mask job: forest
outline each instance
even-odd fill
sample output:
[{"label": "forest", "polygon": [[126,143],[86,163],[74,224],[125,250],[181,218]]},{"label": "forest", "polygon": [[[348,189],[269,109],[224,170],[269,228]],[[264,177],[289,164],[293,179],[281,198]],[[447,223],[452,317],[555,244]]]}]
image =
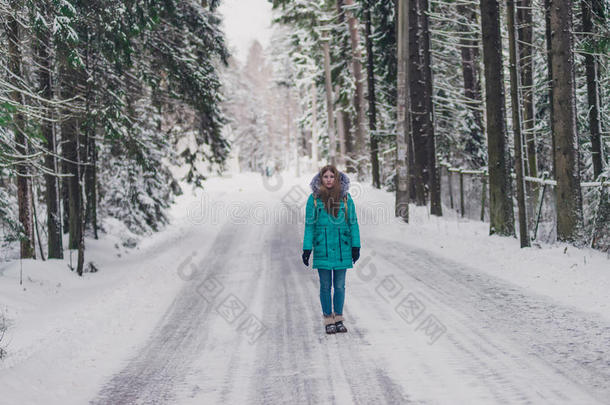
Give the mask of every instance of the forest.
[{"label": "forest", "polygon": [[[84,236],[98,237],[100,218],[115,217],[137,234],[155,232],[167,222],[165,210],[180,191],[179,178],[200,187],[205,177],[203,164],[221,170],[230,146],[221,134],[225,119],[220,107],[221,100],[219,70],[229,57],[220,26],[221,20],[215,12],[218,2],[182,1],[43,1],[1,1],[0,8],[2,27],[0,41],[2,74],[0,78],[0,216],[3,251],[11,244],[20,244],[20,258],[63,258],[65,248],[79,252],[74,268],[80,275],[84,270]],[[63,234],[69,234],[67,246],[63,246]],[[177,173],[170,170],[172,166],[183,169]]]},{"label": "forest", "polygon": [[331,162],[354,174],[356,180],[396,193],[395,215],[409,222],[409,205],[428,206],[431,215],[441,216],[450,208],[473,220],[489,221],[489,234],[518,237],[522,248],[537,242],[561,242],[610,250],[610,65],[610,27],[607,0],[491,0],[469,1],[437,0],[273,0],[273,36],[268,49],[254,42],[245,63],[235,60],[228,51],[217,0],[92,0],[0,0],[0,261],[18,258],[61,259],[68,250],[77,254],[73,269],[79,274],[93,270],[85,265],[85,237],[98,238],[103,218],[114,217],[139,236],[157,232],[169,221],[165,212],[186,185],[203,188],[208,177],[224,172],[231,153],[236,154],[240,170],[262,172],[270,164],[282,171],[308,163]]}]

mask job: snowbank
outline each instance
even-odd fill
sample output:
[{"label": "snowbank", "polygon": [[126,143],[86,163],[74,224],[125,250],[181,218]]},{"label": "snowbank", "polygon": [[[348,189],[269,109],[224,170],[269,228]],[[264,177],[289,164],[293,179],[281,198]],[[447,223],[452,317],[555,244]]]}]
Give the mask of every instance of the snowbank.
[{"label": "snowbank", "polygon": [[[140,241],[134,250],[123,246],[132,236],[119,223],[109,220],[104,223],[109,232],[98,240],[86,239],[86,262],[93,261],[100,271],[79,277],[68,269],[69,259],[42,261],[27,260],[3,263],[0,269],[0,311],[9,319],[9,329],[2,344],[9,354],[0,363],[0,389],[3,401],[13,403],[84,403],[93,398],[105,379],[119,371],[129,357],[146,339],[185,281],[179,275],[177,270],[191,252],[207,250],[223,223],[230,219],[231,209],[218,213],[215,220],[197,221],[204,213],[196,211],[206,204],[202,199],[209,198],[208,203],[223,202],[225,209],[236,200],[258,203],[268,207],[270,199],[277,199],[278,193],[268,193],[270,189],[299,191],[303,210],[313,173],[298,177],[285,173],[261,188],[261,176],[255,172],[212,178],[205,183],[205,191],[187,191],[178,198],[171,211],[171,224],[161,232]],[[371,254],[367,246],[367,237],[396,241],[432,252],[479,271],[501,278],[533,292],[547,296],[558,302],[610,319],[610,261],[607,255],[590,249],[579,249],[560,243],[521,249],[517,239],[488,235],[488,224],[462,219],[446,207],[442,218],[428,216],[426,207],[411,207],[411,221],[407,225],[394,217],[394,194],[356,183],[352,174],[351,192],[359,217],[362,248],[361,259]],[[18,284],[22,271],[23,285]]]}]

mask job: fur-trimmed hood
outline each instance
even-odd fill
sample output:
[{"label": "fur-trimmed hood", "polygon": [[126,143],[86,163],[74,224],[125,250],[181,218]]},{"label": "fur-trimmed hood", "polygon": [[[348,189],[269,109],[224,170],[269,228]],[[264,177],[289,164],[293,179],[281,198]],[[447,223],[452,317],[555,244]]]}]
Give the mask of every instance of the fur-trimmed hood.
[{"label": "fur-trimmed hood", "polygon": [[[344,172],[339,171],[340,184],[341,188],[341,198],[346,197],[348,193],[350,181],[348,176]],[[313,194],[315,198],[319,198],[319,190],[321,183],[320,175],[321,174],[317,173],[310,182],[310,186]]]}]

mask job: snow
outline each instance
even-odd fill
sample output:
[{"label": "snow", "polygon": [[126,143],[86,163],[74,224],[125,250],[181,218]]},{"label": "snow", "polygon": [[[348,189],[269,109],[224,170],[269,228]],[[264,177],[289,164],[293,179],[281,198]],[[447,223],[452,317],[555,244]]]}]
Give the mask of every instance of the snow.
[{"label": "snow", "polygon": [[[604,353],[610,328],[610,262],[607,254],[559,243],[520,250],[518,239],[489,236],[488,224],[462,219],[445,206],[443,218],[430,217],[425,208],[412,206],[408,225],[393,216],[394,195],[356,182],[352,175],[351,190],[360,223],[361,258],[347,278],[346,322],[349,332],[343,336],[325,336],[322,331],[317,298],[317,274],[299,263],[303,223],[277,221],[290,213],[279,202],[296,189],[297,207],[303,208],[312,174],[297,177],[284,172],[280,181],[263,182],[257,173],[231,173],[205,181],[204,189],[192,193],[187,185],[170,210],[171,223],[164,230],[139,241],[135,249],[124,248],[123,241],[134,237],[117,220],[105,219],[106,233],[99,240],[87,239],[86,262],[93,261],[100,271],[77,277],[66,260],[7,262],[0,267],[0,310],[10,323],[3,345],[8,355],[0,363],[0,403],[49,404],[115,403],[130,376],[129,384],[145,393],[133,403],[161,402],[190,404],[225,402],[348,402],[499,403],[590,403],[607,401],[609,364]],[[259,319],[266,328],[258,340],[239,329],[241,320],[227,321],[213,309],[230,296],[245,304],[245,313]],[[394,308],[409,297],[422,303],[422,317],[409,324]],[[419,322],[429,315],[446,329],[432,341]],[[200,293],[207,279],[223,289],[211,298]],[[590,368],[581,368],[575,362],[590,358]],[[19,285],[20,265],[23,270],[23,285]]]},{"label": "snow", "polygon": [[68,269],[69,258],[44,262],[23,260],[23,286],[19,285],[19,261],[11,262],[0,268],[0,306],[11,324],[4,342],[9,355],[1,362],[0,385],[4,400],[13,399],[6,403],[84,403],[93,396],[106,375],[116,371],[120,365],[119,360],[129,355],[148,335],[161,314],[171,302],[184,281],[177,274],[176,265],[182,258],[185,248],[205,250],[207,241],[211,240],[216,230],[214,226],[196,227],[203,237],[194,244],[182,239],[192,231],[187,230],[188,221],[184,214],[192,196],[182,195],[172,209],[174,222],[163,231],[143,240],[134,251],[121,247],[121,235],[130,233],[110,218],[105,223],[112,233],[102,236],[100,240],[86,239],[86,262],[93,261],[100,271],[96,273],[84,273],[82,279]]},{"label": "snow", "polygon": [[[231,48],[236,48],[232,52],[236,58],[242,62],[246,61],[248,51],[253,41],[257,40],[265,46],[269,43],[271,33],[272,5],[268,2],[264,0],[250,0],[246,2],[235,0],[224,0],[219,7],[220,14],[224,17],[223,22],[223,28]],[[243,28],[247,26],[247,31]]]},{"label": "snow", "polygon": [[[443,217],[439,218],[428,214],[427,209],[410,205],[411,224],[404,226],[397,219],[398,226],[384,227],[383,232],[375,236],[389,240],[402,240],[423,249],[432,249],[437,254],[528,289],[535,293],[545,295],[555,300],[588,312],[594,312],[610,320],[610,300],[608,294],[610,290],[610,253],[604,253],[591,249],[578,249],[569,244],[559,243],[542,245],[538,244],[531,248],[521,249],[517,238],[507,238],[494,235],[489,236],[489,224],[460,218],[459,214],[447,207],[443,207]],[[390,213],[393,205],[393,194],[367,187],[367,201],[373,201],[375,211],[381,206]]]}]

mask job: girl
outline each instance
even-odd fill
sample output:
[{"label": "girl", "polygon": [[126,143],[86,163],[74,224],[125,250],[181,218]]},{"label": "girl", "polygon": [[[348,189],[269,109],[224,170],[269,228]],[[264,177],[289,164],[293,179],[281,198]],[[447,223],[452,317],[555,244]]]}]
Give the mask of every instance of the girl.
[{"label": "girl", "polygon": [[[354,203],[348,191],[349,187],[349,178],[332,165],[327,165],[322,168],[319,173],[315,175],[310,184],[312,193],[307,200],[302,260],[305,265],[309,266],[309,259],[312,249],[314,253],[313,262],[313,268],[318,270],[320,281],[320,298],[326,332],[327,334],[348,332],[343,323],[343,307],[345,295],[345,280],[346,270],[359,259],[360,243],[359,228]],[[335,287],[331,306],[331,285]]]}]

